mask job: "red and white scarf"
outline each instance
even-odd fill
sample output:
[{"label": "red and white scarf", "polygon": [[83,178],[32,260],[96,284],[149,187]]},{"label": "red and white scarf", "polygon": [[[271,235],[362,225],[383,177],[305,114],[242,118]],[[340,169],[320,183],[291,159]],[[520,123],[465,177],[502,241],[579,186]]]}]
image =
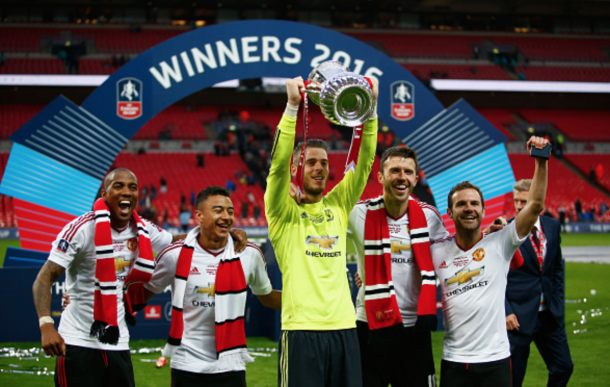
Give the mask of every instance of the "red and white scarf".
[{"label": "red and white scarf", "polygon": [[[233,240],[230,236],[221,257],[215,280],[215,333],[216,349],[220,368],[241,365],[241,361],[250,362],[254,360],[247,353],[245,330],[245,309],[247,294],[247,284],[240,258],[234,254]],[[173,285],[172,304],[172,317],[169,337],[163,352],[164,356],[173,356],[181,343],[184,327],[184,320],[183,311],[186,286],[192,263],[192,259],[195,247],[201,229],[197,226],[187,235],[179,256]]]},{"label": "red and white scarf", "polygon": [[[367,205],[367,211],[365,225],[365,304],[368,324],[372,335],[374,331],[402,324],[402,319],[396,299],[391,272],[391,244],[386,212],[382,195],[369,201]],[[412,248],[416,262],[421,272],[422,282],[418,303],[418,316],[436,315],[436,289],[435,276],[431,257],[428,227],[424,212],[416,200],[409,199],[408,213]]]},{"label": "red and white scarf", "polygon": [[[98,199],[93,206],[95,221],[95,234],[94,238],[96,255],[95,288],[94,295],[94,321],[90,331],[90,335],[97,338],[101,343],[116,345],[120,336],[117,318],[117,297],[118,283],[116,277],[109,208],[103,199]],[[123,289],[124,293],[125,319],[133,325],[135,324],[134,313],[144,305],[143,284],[151,280],[155,265],[150,238],[146,226],[134,210],[132,217],[137,222],[138,234],[138,255],[130,272],[124,282]]]}]

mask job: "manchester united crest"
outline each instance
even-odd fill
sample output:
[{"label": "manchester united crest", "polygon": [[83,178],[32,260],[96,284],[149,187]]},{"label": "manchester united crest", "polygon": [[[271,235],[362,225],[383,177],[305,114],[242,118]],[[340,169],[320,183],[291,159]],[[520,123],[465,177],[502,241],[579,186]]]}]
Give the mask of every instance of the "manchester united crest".
[{"label": "manchester united crest", "polygon": [[480,248],[473,253],[473,260],[478,262],[484,259],[485,255],[485,253],[484,249]]}]

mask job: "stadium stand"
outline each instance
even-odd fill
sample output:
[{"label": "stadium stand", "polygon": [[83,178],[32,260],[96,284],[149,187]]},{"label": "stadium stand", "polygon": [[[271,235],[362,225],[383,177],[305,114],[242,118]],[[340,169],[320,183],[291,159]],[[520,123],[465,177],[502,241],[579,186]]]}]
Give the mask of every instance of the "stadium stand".
[{"label": "stadium stand", "polygon": [[4,66],[0,67],[0,73],[9,74],[65,74],[66,70],[64,64],[61,59],[55,58],[36,59],[30,58],[7,58]]},{"label": "stadium stand", "polygon": [[185,32],[185,29],[181,29],[162,27],[144,28],[138,33],[130,33],[126,27],[117,28],[100,26],[89,28],[69,26],[47,27],[41,27],[34,25],[27,26],[6,26],[0,27],[0,51],[11,52],[39,52],[41,39],[59,38],[71,35],[70,37],[88,40],[95,40],[98,52],[113,54],[133,54],[140,53],[166,40]]},{"label": "stadium stand", "polygon": [[[609,201],[606,197],[562,164],[553,157],[549,161],[549,173],[547,195],[545,205],[557,217],[557,209],[562,206],[571,213],[574,211],[574,204],[577,198],[581,200],[583,210],[588,210],[591,206],[599,209],[599,205],[604,201]],[[532,177],[534,172],[534,166],[529,155],[525,154],[509,154],[509,158],[517,181],[521,179],[528,179]],[[514,207],[511,200],[507,200],[510,205],[505,205],[505,214],[508,216],[514,216]]]},{"label": "stadium stand", "polygon": [[14,132],[33,117],[41,110],[45,107],[42,105],[16,105],[0,104],[0,140],[6,139]]},{"label": "stadium stand", "polygon": [[506,129],[511,124],[515,123],[515,119],[510,115],[510,111],[505,109],[484,108],[480,108],[476,110],[491,123],[507,137],[509,141],[514,141],[515,139],[513,135],[510,131]]},{"label": "stadium stand", "polygon": [[[164,208],[168,210],[168,217],[169,223],[178,226],[179,222],[178,218],[182,192],[186,198],[186,204],[190,206],[190,193],[192,189],[196,194],[202,189],[211,185],[225,186],[228,180],[235,182],[236,188],[231,197],[234,205],[237,224],[260,225],[266,225],[263,200],[264,193],[262,188],[258,185],[246,185],[239,182],[235,174],[248,173],[248,169],[239,156],[235,153],[225,157],[218,157],[211,153],[205,153],[205,168],[197,167],[196,152],[162,152],[139,155],[122,152],[115,161],[115,166],[129,168],[137,175],[140,189],[154,185],[157,191],[157,197],[151,202],[158,210],[156,217],[159,224],[163,223]],[[258,221],[253,219],[237,220],[241,215],[241,203],[246,200],[248,191],[254,195],[255,201],[261,208],[261,217]],[[160,192],[160,177],[166,178],[168,190],[165,194]]]},{"label": "stadium stand", "polygon": [[[326,192],[330,192],[341,180],[343,177],[348,153],[343,151],[334,152],[332,151],[328,153],[329,163],[329,177]],[[376,156],[367,184],[363,193],[360,199],[368,199],[380,195],[383,188],[377,179],[377,175],[380,169],[380,158]]]},{"label": "stadium stand", "polygon": [[556,36],[548,37],[515,35],[509,35],[495,36],[491,37],[492,42],[499,45],[514,45],[530,60],[551,61],[590,62],[609,62],[610,58],[601,50],[610,46],[610,38],[587,38],[581,37],[577,38]]},{"label": "stadium stand", "polygon": [[610,191],[610,154],[590,154],[578,153],[572,154],[565,154],[565,158],[573,164],[587,176],[590,176],[591,168],[596,168],[600,164],[602,165],[603,171],[601,178],[598,183]]},{"label": "stadium stand", "polygon": [[410,63],[401,65],[415,76],[421,79],[436,79],[440,78],[459,79],[474,79],[497,80],[511,80],[509,76],[501,67],[494,65],[486,65],[438,64],[413,64]]},{"label": "stadium stand", "polygon": [[610,141],[610,111],[606,110],[567,110],[545,109],[519,109],[519,113],[530,123],[550,123],[574,141],[595,141],[606,142]]},{"label": "stadium stand", "polygon": [[217,116],[215,109],[203,107],[188,110],[183,106],[170,106],[148,122],[134,135],[133,139],[138,140],[155,140],[160,139],[160,135],[164,131],[168,132],[170,137],[164,139],[183,140],[206,140],[208,137],[203,125],[208,123]]},{"label": "stadium stand", "polygon": [[470,46],[474,44],[480,44],[483,37],[470,35],[440,34],[428,33],[430,34],[409,34],[387,33],[353,32],[348,32],[347,34],[374,46],[383,46],[390,56],[401,58],[455,59],[468,59],[473,58],[473,53]]},{"label": "stadium stand", "polygon": [[525,79],[535,81],[556,81],[589,82],[610,82],[610,67],[593,67],[539,66],[530,66],[526,67],[522,66],[516,66],[515,70],[516,72],[525,74]]}]

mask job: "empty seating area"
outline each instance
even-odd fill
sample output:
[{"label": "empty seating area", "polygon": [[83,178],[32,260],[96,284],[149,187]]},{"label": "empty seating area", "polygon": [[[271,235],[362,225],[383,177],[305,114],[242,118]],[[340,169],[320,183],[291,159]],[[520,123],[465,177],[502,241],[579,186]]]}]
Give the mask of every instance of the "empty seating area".
[{"label": "empty seating area", "polygon": [[31,58],[7,58],[5,62],[4,66],[0,67],[0,73],[7,74],[65,74],[66,70],[63,61],[57,58],[46,58],[42,59],[38,58],[35,59]]},{"label": "empty seating area", "polygon": [[416,58],[445,59],[468,59],[473,58],[473,53],[469,45],[480,44],[483,37],[479,36],[463,35],[431,34],[409,34],[357,32],[349,32],[347,34],[369,44],[376,45],[382,45],[391,57]]},{"label": "empty seating area", "polygon": [[517,46],[521,52],[527,56],[530,60],[549,61],[590,62],[610,62],[610,58],[601,50],[610,48],[610,38],[595,38],[591,39],[583,37],[578,38],[562,37],[544,37],[516,35],[512,36],[494,36],[490,38],[495,44],[510,45]]},{"label": "empty seating area", "polygon": [[14,105],[0,104],[0,140],[5,140],[46,106],[43,105]]},{"label": "empty seating area", "polygon": [[606,142],[610,141],[610,110],[575,110],[533,109],[520,109],[519,112],[525,119],[531,123],[551,123],[567,136],[573,141],[579,141],[583,142],[592,141]]},{"label": "empty seating area", "polygon": [[525,73],[525,79],[532,81],[560,81],[583,82],[610,82],[610,67],[574,67],[538,66],[530,66],[526,67],[522,66],[516,66],[516,73]]},{"label": "empty seating area", "polygon": [[200,107],[201,108],[186,109],[185,106],[170,106],[148,122],[134,135],[133,139],[138,140],[154,140],[159,139],[161,131],[168,131],[172,140],[206,140],[208,137],[204,127],[204,123],[208,123],[217,116],[215,109]]},{"label": "empty seating area", "polygon": [[479,65],[443,64],[413,64],[410,63],[401,65],[419,79],[437,79],[441,78],[458,79],[474,79],[497,80],[509,80],[511,79],[505,71],[500,66],[492,65]]},{"label": "empty seating area", "polygon": [[[177,227],[180,223],[178,218],[180,209],[181,196],[182,192],[186,198],[186,204],[190,205],[191,190],[197,193],[203,188],[213,185],[225,186],[228,180],[232,180],[238,188],[231,195],[235,210],[236,224],[249,225],[267,225],[264,215],[263,190],[259,185],[247,185],[239,183],[235,175],[238,171],[248,173],[248,169],[239,156],[235,153],[225,157],[217,157],[212,153],[205,153],[205,168],[197,167],[196,152],[169,152],[149,153],[142,155],[136,155],[128,153],[120,153],[115,162],[115,166],[129,168],[137,175],[140,191],[144,186],[149,187],[152,183],[157,191],[157,197],[151,203],[158,209],[157,218],[159,225],[163,223],[164,210],[168,209],[168,221]],[[246,200],[248,191],[254,195],[255,201],[261,208],[261,218],[257,220],[252,219],[238,220],[241,214],[241,203]],[[162,176],[167,180],[167,193],[160,193],[160,180]],[[194,226],[194,218],[190,222]]]},{"label": "empty seating area", "polygon": [[0,51],[9,52],[39,52],[41,39],[59,38],[67,35],[76,38],[88,40],[95,40],[99,53],[111,53],[134,54],[139,53],[188,30],[182,29],[158,29],[144,28],[138,33],[130,33],[127,28],[112,28],[94,27],[90,28],[65,26],[61,27],[38,27],[34,26],[20,27],[11,26],[9,27],[0,27]]},{"label": "empty seating area", "polygon": [[[574,209],[574,204],[577,198],[581,199],[583,211],[588,211],[592,206],[598,209],[600,204],[604,201],[608,202],[608,198],[606,197],[558,161],[553,156],[549,161],[549,171],[547,195],[545,203],[554,215],[557,216],[557,210],[561,205],[566,209],[566,213],[571,213]],[[521,179],[528,179],[532,178],[534,171],[534,163],[528,154],[509,154],[509,158],[517,181]]]},{"label": "empty seating area", "polygon": [[601,180],[597,182],[606,188],[610,190],[610,154],[588,154],[565,154],[565,158],[578,167],[585,175],[589,176],[591,168],[596,168],[600,163],[603,168],[603,172]]},{"label": "empty seating area", "polygon": [[514,123],[515,123],[515,119],[511,116],[510,111],[505,109],[484,108],[480,108],[476,110],[499,130],[503,134],[507,137],[509,141],[514,141],[515,139],[513,135],[506,127]]}]

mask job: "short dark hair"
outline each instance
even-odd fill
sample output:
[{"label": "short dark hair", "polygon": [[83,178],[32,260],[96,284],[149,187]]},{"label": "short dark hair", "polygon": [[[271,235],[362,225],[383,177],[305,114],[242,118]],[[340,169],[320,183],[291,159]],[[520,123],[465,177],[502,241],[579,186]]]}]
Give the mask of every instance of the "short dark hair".
[{"label": "short dark hair", "polygon": [[449,193],[448,198],[448,208],[452,209],[452,197],[456,192],[467,189],[472,189],[476,190],[479,194],[480,195],[482,208],[484,209],[484,199],[483,194],[479,188],[479,187],[475,185],[468,181],[464,181],[454,186]]},{"label": "short dark hair", "polygon": [[195,207],[197,209],[199,209],[199,205],[205,201],[208,197],[213,196],[225,196],[230,198],[230,193],[226,188],[219,186],[209,186],[199,192],[196,198]]},{"label": "short dark hair", "polygon": [[132,171],[128,169],[123,167],[119,167],[109,172],[105,177],[103,183],[103,190],[108,191],[109,186],[112,181],[112,180],[117,172],[126,172],[131,173],[134,177],[136,181],[136,185],[138,181],[136,176]]},{"label": "short dark hair", "polygon": [[[329,148],[325,141],[318,139],[309,139],[306,144],[306,147],[311,148],[317,148],[322,149],[328,153]],[[298,165],[298,160],[303,146],[303,142],[299,142],[295,148],[294,147],[292,159],[294,165]]]},{"label": "short dark hair", "polygon": [[383,172],[383,167],[385,162],[392,157],[396,157],[408,159],[413,159],[416,167],[415,174],[419,173],[419,168],[418,164],[417,155],[415,151],[411,148],[407,146],[401,145],[397,145],[399,146],[394,146],[389,148],[383,153],[381,157],[380,168]]}]

